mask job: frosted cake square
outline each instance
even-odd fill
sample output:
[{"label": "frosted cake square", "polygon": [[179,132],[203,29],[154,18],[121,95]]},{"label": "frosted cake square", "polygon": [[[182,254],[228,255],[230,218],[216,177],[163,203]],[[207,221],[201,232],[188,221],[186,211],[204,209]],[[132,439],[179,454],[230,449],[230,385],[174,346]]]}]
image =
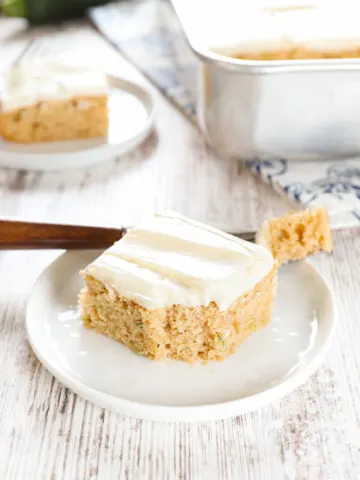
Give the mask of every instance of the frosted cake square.
[{"label": "frosted cake square", "polygon": [[196,360],[222,360],[230,354],[253,332],[268,324],[271,317],[271,310],[276,290],[276,276],[277,266],[271,254],[263,247],[238,239],[219,230],[175,214],[156,216],[134,228],[81,272],[86,284],[79,297],[82,319],[85,326],[125,344],[137,353],[152,359],[172,358],[192,362]]},{"label": "frosted cake square", "polygon": [[103,73],[89,66],[78,63],[73,59],[61,56],[53,58],[35,59],[31,61],[23,61],[8,70],[3,77],[0,101],[0,135],[7,141],[27,143],[68,140],[85,138],[106,136],[108,129],[108,87],[106,77]]}]

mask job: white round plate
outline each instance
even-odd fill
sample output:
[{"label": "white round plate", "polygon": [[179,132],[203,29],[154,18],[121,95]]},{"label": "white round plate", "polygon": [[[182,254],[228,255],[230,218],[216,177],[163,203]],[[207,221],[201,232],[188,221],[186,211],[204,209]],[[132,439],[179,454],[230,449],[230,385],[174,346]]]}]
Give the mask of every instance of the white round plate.
[{"label": "white round plate", "polygon": [[59,142],[48,142],[28,144],[9,142],[0,139],[0,166],[17,169],[36,170],[55,170],[88,167],[112,159],[116,156],[126,153],[143,141],[148,135],[152,129],[154,117],[154,110],[153,101],[150,93],[142,87],[127,80],[108,75],[108,81],[111,88],[109,99],[109,132],[107,137]]},{"label": "white round plate", "polygon": [[294,263],[281,267],[279,274],[279,288],[272,322],[268,327],[254,334],[239,347],[236,353],[222,362],[211,362],[205,365],[199,363],[191,365],[178,361],[155,362],[136,355],[124,346],[106,337],[84,328],[81,323],[77,306],[77,295],[83,284],[77,272],[90,262],[100,252],[72,251],[61,256],[42,273],[34,287],[27,307],[26,320],[29,341],[37,357],[58,380],[78,394],[100,406],[124,414],[147,419],[165,421],[204,421],[233,416],[254,410],[272,402],[297,388],[318,368],[328,347],[334,322],[334,311],[332,297],[328,287],[318,272],[307,262]]}]

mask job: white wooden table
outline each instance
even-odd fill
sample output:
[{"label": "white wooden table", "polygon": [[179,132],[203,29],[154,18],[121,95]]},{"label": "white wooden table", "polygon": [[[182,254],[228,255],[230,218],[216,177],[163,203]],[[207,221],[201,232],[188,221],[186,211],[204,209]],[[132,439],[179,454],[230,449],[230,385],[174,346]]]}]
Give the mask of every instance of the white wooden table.
[{"label": "white wooden table", "polygon": [[[24,318],[26,301],[36,276],[60,252],[3,252],[0,257],[0,480],[36,480],[40,479],[201,480],[315,480],[360,479],[360,250],[359,229],[335,233],[335,253],[330,257],[320,256],[313,260],[332,284],[337,295],[339,324],[333,345],[324,365],[305,385],[281,401],[258,412],[221,422],[195,425],[159,424],[126,418],[101,409],[83,400],[59,384],[42,366],[32,352],[25,337]],[[255,229],[265,217],[284,211],[287,206],[271,189],[258,182],[238,163],[217,158],[207,147],[197,131],[153,89],[158,109],[156,132],[132,154],[91,170],[53,173],[27,173],[20,171],[0,170],[0,214],[57,222],[113,225],[130,224],[159,208],[171,208],[201,220],[235,228]],[[85,22],[72,23],[57,29],[50,27],[27,30],[21,21],[0,19],[0,71],[20,56],[37,55],[69,48],[88,51],[105,61],[120,73],[141,82],[146,81]]]}]

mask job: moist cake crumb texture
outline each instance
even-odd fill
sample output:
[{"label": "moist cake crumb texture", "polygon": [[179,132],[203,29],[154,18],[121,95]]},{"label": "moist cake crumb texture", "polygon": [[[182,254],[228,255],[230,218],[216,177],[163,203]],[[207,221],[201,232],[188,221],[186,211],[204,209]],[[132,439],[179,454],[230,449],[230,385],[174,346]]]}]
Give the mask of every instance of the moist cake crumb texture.
[{"label": "moist cake crumb texture", "polygon": [[242,241],[216,230],[180,216],[172,214],[156,217],[149,222],[134,229],[90,265],[82,272],[86,285],[79,297],[82,319],[85,326],[122,343],[138,354],[155,360],[169,358],[191,362],[198,360],[222,360],[234,351],[250,334],[269,323],[276,286],[277,265],[270,254],[262,247]]},{"label": "moist cake crumb texture", "polygon": [[315,208],[293,213],[266,221],[257,234],[257,243],[267,247],[280,264],[292,260],[299,260],[304,258],[309,255],[317,253],[321,251],[332,252],[332,237],[328,214],[326,208]]}]

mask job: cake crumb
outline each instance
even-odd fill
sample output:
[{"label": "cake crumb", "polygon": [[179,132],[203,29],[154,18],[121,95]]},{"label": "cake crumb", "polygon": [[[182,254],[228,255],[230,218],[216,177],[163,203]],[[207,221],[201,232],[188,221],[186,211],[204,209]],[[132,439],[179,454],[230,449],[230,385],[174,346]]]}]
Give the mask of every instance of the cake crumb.
[{"label": "cake crumb", "polygon": [[299,260],[321,251],[332,252],[332,237],[328,212],[326,208],[312,208],[302,211],[293,212],[286,215],[268,220],[261,227],[256,236],[256,242],[268,249],[280,264],[295,260]]}]

